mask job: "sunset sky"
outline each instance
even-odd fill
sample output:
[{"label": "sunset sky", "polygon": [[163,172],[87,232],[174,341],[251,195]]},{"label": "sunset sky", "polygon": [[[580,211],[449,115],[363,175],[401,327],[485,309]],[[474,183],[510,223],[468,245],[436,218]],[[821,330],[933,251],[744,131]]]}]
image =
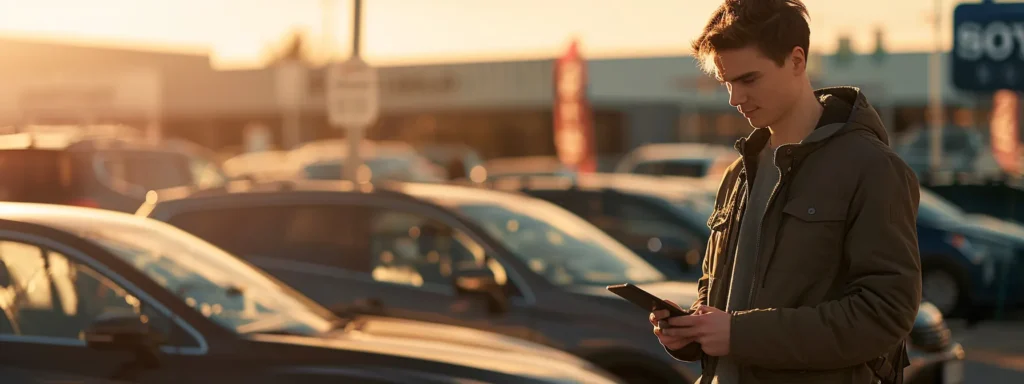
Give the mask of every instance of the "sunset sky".
[{"label": "sunset sky", "polygon": [[[580,38],[584,55],[603,56],[682,54],[719,0],[364,0],[364,55],[369,62],[377,64],[552,57],[575,35]],[[279,43],[291,29],[304,29],[320,49],[323,39],[321,0],[0,0],[0,36],[60,39],[181,51],[209,51],[218,67],[244,67],[260,65],[269,47]],[[929,18],[936,0],[806,0],[812,19],[812,50],[833,51],[838,34],[851,33],[856,51],[872,50],[875,25],[884,26],[890,50],[928,50],[934,37]],[[334,52],[346,56],[350,46],[351,0],[333,0]],[[952,10],[957,0],[941,0],[943,45],[950,46]]]}]

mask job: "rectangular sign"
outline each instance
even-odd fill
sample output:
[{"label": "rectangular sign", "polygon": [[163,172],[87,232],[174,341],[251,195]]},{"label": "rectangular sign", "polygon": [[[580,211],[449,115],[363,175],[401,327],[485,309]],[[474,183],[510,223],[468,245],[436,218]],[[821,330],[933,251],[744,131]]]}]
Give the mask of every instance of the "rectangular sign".
[{"label": "rectangular sign", "polygon": [[955,9],[953,19],[953,49],[951,55],[953,85],[961,90],[991,92],[1001,89],[1024,90],[1024,3],[974,3],[972,4],[959,4]]}]

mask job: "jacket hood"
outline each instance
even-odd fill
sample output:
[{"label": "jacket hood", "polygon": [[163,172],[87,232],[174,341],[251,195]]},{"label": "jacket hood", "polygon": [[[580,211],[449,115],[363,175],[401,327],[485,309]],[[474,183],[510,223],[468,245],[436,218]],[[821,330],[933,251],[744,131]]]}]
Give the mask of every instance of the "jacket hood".
[{"label": "jacket hood", "polygon": [[[877,111],[871,106],[866,97],[857,87],[831,87],[817,90],[814,94],[821,99],[834,97],[847,103],[852,106],[850,116],[845,124],[832,124],[820,128],[817,130],[839,126],[834,133],[843,133],[861,130],[869,132],[875,136],[886,145],[890,145],[889,137],[881,118]],[[812,133],[807,140],[816,135]]]},{"label": "jacket hood", "polygon": [[[825,125],[817,128],[808,135],[800,144],[806,144],[825,141],[829,138],[849,133],[861,131],[874,136],[887,145],[890,145],[889,136],[877,111],[871,106],[866,97],[857,87],[844,86],[824,88],[814,91],[815,95],[824,102],[834,98],[838,102],[848,105],[851,110],[846,122]],[[747,137],[739,140],[736,144],[736,149],[746,156],[754,155],[763,148],[770,136],[769,128],[756,128]]]}]

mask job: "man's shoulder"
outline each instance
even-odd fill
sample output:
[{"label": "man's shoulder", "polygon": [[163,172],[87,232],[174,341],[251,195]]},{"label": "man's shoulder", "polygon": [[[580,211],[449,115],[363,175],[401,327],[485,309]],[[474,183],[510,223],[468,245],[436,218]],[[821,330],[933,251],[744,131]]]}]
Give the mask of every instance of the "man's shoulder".
[{"label": "man's shoulder", "polygon": [[874,136],[867,134],[851,134],[838,138],[836,147],[841,153],[843,160],[839,165],[842,169],[836,173],[848,176],[859,175],[857,179],[862,183],[877,183],[884,179],[911,180],[916,183],[916,175],[912,168],[886,143]]}]

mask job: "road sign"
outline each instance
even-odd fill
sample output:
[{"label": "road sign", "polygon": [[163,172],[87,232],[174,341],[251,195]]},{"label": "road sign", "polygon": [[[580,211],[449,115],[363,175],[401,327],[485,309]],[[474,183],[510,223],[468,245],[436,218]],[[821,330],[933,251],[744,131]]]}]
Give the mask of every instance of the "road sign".
[{"label": "road sign", "polygon": [[1018,175],[1020,171],[1020,145],[1018,132],[1019,112],[1020,108],[1018,92],[1009,90],[1000,90],[993,95],[993,104],[990,131],[993,155],[1002,169],[1009,174]]},{"label": "road sign", "polygon": [[961,90],[990,92],[1002,89],[1024,90],[1024,3],[986,3],[960,4],[955,8],[953,26],[954,34],[953,49],[951,57],[952,65],[953,84]]},{"label": "road sign", "polygon": [[379,116],[379,83],[377,70],[355,56],[346,61],[330,65],[326,78],[326,99],[329,118],[330,123],[340,128],[353,129],[363,129],[373,124]]}]

